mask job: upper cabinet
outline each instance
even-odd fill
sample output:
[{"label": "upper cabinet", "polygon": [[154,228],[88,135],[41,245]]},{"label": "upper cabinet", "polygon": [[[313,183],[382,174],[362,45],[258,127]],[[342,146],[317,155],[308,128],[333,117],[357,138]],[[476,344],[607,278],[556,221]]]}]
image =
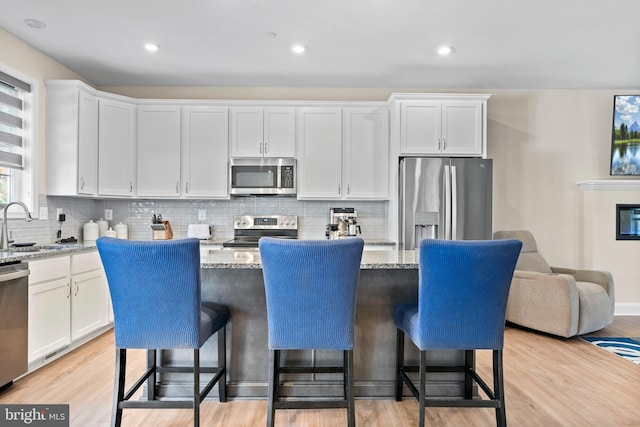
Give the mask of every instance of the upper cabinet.
[{"label": "upper cabinet", "polygon": [[105,196],[114,196],[131,197],[135,195],[135,179],[136,121],[136,104],[109,99],[98,98],[98,119],[99,123],[98,142],[98,195]]},{"label": "upper cabinet", "polygon": [[140,105],[138,109],[137,156],[137,195],[141,197],[178,197],[180,193],[180,158],[181,114],[180,107],[169,105]]},{"label": "upper cabinet", "polygon": [[348,108],[343,110],[343,197],[350,199],[363,199],[372,200],[389,198],[389,127],[389,113],[387,108]]},{"label": "upper cabinet", "polygon": [[297,162],[298,170],[298,182],[297,195],[299,199],[338,199],[342,197],[342,110],[337,108],[304,107],[297,110],[298,126],[297,144],[298,152]]},{"label": "upper cabinet", "polygon": [[192,198],[228,198],[228,107],[201,107],[182,107],[182,136],[181,141],[182,163],[182,196]]},{"label": "upper cabinet", "polygon": [[398,126],[401,155],[426,155],[463,156],[486,157],[486,102],[490,95],[480,95],[442,94],[435,95],[423,94],[412,94],[404,96],[400,94],[392,95],[392,99],[396,99],[396,119]]},{"label": "upper cabinet", "polygon": [[388,126],[389,118],[387,108],[336,108],[307,107],[298,109],[298,199],[345,199],[384,200],[389,198],[389,137]]},{"label": "upper cabinet", "polygon": [[93,196],[97,194],[98,146],[98,106],[94,90],[88,86],[76,81],[46,81],[47,94],[46,99],[46,139],[47,143],[46,170],[47,195],[82,195]]},{"label": "upper cabinet", "polygon": [[231,157],[295,157],[295,108],[291,107],[232,107],[231,112]]}]

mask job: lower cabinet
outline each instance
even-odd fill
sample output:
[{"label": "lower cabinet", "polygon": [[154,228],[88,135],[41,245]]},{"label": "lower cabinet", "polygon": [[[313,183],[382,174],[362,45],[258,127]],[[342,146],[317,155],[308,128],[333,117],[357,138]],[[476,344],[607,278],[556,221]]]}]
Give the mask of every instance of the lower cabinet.
[{"label": "lower cabinet", "polygon": [[30,362],[48,355],[71,343],[70,318],[70,256],[60,257],[30,262],[28,317],[28,361]]},{"label": "lower cabinet", "polygon": [[97,252],[92,252],[71,256],[71,340],[76,340],[106,325],[109,317],[109,298],[108,287],[101,261]]},{"label": "lower cabinet", "polygon": [[110,320],[110,303],[107,283],[98,252],[90,252],[66,256],[57,257],[29,262],[29,336],[28,345],[29,363],[55,355],[58,350],[91,337],[90,335],[109,324]]}]

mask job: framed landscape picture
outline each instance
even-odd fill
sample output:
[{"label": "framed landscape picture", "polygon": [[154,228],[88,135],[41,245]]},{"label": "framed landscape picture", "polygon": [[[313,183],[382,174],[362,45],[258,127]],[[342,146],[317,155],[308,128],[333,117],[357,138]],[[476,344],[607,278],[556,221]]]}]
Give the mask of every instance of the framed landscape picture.
[{"label": "framed landscape picture", "polygon": [[640,95],[614,95],[614,102],[613,125],[612,133],[611,154],[611,175],[640,175]]}]

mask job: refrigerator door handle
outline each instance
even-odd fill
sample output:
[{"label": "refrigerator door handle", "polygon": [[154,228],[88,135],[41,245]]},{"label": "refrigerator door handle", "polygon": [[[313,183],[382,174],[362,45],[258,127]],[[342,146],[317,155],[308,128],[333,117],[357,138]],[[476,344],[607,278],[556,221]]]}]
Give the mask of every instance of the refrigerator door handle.
[{"label": "refrigerator door handle", "polygon": [[458,218],[457,211],[457,203],[458,199],[457,194],[457,179],[456,166],[451,166],[451,214],[450,218],[451,224],[451,240],[457,240],[457,219]]},{"label": "refrigerator door handle", "polygon": [[451,238],[451,179],[450,167],[446,164],[444,167],[444,199],[445,197],[444,215],[445,231],[444,238],[446,240],[450,240]]}]

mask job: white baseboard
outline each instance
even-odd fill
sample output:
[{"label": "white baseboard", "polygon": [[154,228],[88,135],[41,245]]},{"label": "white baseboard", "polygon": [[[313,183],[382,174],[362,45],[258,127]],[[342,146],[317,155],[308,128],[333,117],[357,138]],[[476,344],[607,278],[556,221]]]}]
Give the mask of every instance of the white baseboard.
[{"label": "white baseboard", "polygon": [[614,315],[619,316],[640,316],[640,303],[616,303],[615,306]]}]

